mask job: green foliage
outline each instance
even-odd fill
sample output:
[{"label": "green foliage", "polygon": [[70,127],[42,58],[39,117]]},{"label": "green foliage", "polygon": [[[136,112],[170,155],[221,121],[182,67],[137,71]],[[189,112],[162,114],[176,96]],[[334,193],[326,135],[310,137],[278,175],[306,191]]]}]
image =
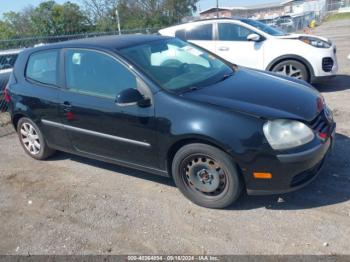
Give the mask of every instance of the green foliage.
[{"label": "green foliage", "polygon": [[58,4],[53,0],[47,0],[37,6],[24,9],[20,12],[9,12],[4,14],[2,21],[0,19],[0,39],[4,39],[17,38],[31,36],[46,36],[72,34],[96,31],[97,32],[113,31],[117,30],[117,23],[116,10],[118,10],[122,29],[149,28],[161,27],[180,22],[183,17],[190,15],[196,10],[196,4],[199,0],[82,0],[82,6],[69,2],[62,4]]},{"label": "green foliage", "polygon": [[62,5],[56,4],[53,0],[41,3],[37,8],[35,8],[31,14],[31,20],[34,34],[39,35],[41,34],[46,35],[53,35],[68,34],[85,31],[86,29],[86,20],[78,5],[68,2],[67,2]]},{"label": "green foliage", "polygon": [[346,19],[350,19],[350,12],[345,12],[347,13],[337,13],[329,15],[324,19],[327,21],[332,21]]},{"label": "green foliage", "polygon": [[87,24],[87,20],[85,16],[78,5],[70,2],[67,2],[62,5],[55,3],[55,1],[49,0],[50,1],[43,2],[35,8],[24,9],[22,12],[8,12],[3,15],[3,21],[0,22],[0,35],[1,39],[8,38],[32,36],[43,36],[78,33],[88,30]]},{"label": "green foliage", "polygon": [[121,24],[124,29],[140,28],[145,27],[158,27],[167,26],[172,24],[181,22],[182,18],[191,14],[196,11],[196,4],[199,0],[129,0],[120,0],[117,7],[120,14],[121,20]]}]

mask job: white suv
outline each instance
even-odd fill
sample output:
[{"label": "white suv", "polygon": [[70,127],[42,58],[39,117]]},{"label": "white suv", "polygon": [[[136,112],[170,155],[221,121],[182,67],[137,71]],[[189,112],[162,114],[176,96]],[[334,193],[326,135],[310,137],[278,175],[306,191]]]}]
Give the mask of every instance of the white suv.
[{"label": "white suv", "polygon": [[320,37],[308,35],[292,34],[286,34],[274,28],[255,20],[247,19],[233,20],[235,19],[211,19],[187,23],[163,29],[158,32],[162,35],[171,36],[175,36],[181,39],[186,40],[206,49],[230,62],[244,66],[258,69],[272,71],[289,76],[304,80],[310,82],[314,82],[317,78],[335,75],[338,69],[335,45],[327,39]]}]

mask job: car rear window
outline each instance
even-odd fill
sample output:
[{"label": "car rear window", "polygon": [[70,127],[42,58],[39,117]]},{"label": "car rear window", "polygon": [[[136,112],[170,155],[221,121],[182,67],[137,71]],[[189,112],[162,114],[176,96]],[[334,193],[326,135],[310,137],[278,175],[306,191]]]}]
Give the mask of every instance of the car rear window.
[{"label": "car rear window", "polygon": [[29,59],[27,66],[26,73],[26,77],[32,80],[36,81],[40,83],[52,85],[57,85],[57,74],[58,54],[58,50],[54,50],[50,51],[45,51],[37,53],[32,54]]}]

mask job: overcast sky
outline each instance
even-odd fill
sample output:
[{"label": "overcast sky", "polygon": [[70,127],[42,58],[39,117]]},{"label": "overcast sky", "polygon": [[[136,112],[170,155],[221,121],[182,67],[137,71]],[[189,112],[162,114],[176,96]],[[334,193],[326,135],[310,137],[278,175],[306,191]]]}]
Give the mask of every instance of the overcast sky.
[{"label": "overcast sky", "polygon": [[[42,0],[0,0],[0,15],[1,17],[3,13],[11,11],[18,11],[28,6],[33,5],[31,6],[36,6],[42,2],[44,1]],[[278,0],[219,0],[219,5],[222,6],[244,6],[258,4],[268,3],[279,2]],[[216,0],[200,0],[198,6],[200,10],[204,10],[211,7],[216,6]],[[66,2],[66,0],[56,0],[57,3],[61,3]],[[82,1],[78,0],[69,0],[72,2],[79,3]]]}]

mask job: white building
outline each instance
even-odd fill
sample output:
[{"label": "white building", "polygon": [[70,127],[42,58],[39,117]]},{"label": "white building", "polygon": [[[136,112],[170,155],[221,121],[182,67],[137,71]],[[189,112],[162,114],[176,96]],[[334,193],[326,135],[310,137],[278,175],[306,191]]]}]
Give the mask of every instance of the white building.
[{"label": "white building", "polygon": [[202,19],[215,18],[219,13],[219,17],[240,17],[244,18],[265,19],[272,19],[284,15],[291,15],[297,16],[306,13],[311,12],[320,13],[326,11],[327,0],[285,0],[280,2],[269,4],[264,4],[248,6],[222,7],[218,9],[214,7],[204,10],[200,12],[200,16]]}]

